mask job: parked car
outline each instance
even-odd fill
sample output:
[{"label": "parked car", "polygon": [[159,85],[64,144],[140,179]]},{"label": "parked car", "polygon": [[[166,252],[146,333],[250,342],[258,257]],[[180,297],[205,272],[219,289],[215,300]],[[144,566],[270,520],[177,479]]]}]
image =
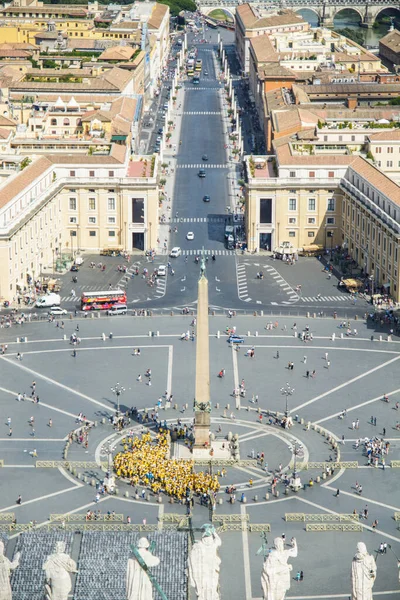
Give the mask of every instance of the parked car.
[{"label": "parked car", "polygon": [[79,266],[75,264],[73,264],[70,269],[70,271],[74,272],[78,272],[79,270]]}]

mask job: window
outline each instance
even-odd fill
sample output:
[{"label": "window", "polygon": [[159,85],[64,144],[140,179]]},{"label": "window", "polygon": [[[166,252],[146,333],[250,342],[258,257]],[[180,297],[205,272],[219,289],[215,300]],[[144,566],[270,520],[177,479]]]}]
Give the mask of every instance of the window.
[{"label": "window", "polygon": [[108,210],[110,211],[114,211],[116,208],[115,198],[108,198]]},{"label": "window", "polygon": [[327,211],[335,211],[335,200],[334,198],[330,198],[329,200],[328,198]]},{"label": "window", "polygon": [[56,118],[52,118],[51,121],[51,126],[57,126],[57,120]]},{"label": "window", "polygon": [[334,171],[329,171],[328,174],[328,178],[334,178],[335,174]]},{"label": "window", "polygon": [[381,147],[376,147],[376,151],[377,155],[379,153],[381,153]]},{"label": "window", "polygon": [[69,220],[70,224],[76,224],[77,222],[77,217],[69,217]]},{"label": "window", "polygon": [[76,237],[77,235],[77,234],[76,230],[71,230],[70,232],[70,236],[72,237]]},{"label": "window", "polygon": [[289,231],[289,237],[295,237],[296,233],[295,231]]},{"label": "window", "polygon": [[89,177],[94,178],[95,176],[95,171],[91,171],[93,170],[89,171]]},{"label": "window", "polygon": [[111,170],[108,172],[108,176],[111,177],[109,178],[114,177],[114,172],[115,171]]},{"label": "window", "polygon": [[272,199],[268,198],[260,198],[260,202],[259,219],[260,223],[272,223]]},{"label": "window", "polygon": [[387,161],[386,164],[387,167],[392,167],[393,165],[393,161]]},{"label": "window", "polygon": [[89,210],[96,210],[96,199],[94,198],[89,198]]},{"label": "window", "polygon": [[132,198],[132,223],[144,223],[144,199],[142,198]]},{"label": "window", "polygon": [[70,124],[70,120],[68,118],[64,118],[63,122],[63,126],[69,126]]},{"label": "window", "polygon": [[297,207],[297,202],[296,198],[292,198],[290,199],[289,200],[289,211],[296,211]]},{"label": "window", "polygon": [[76,198],[69,198],[69,210],[74,210],[74,212],[77,208],[77,202]]},{"label": "window", "polygon": [[355,135],[352,135],[351,137],[351,141],[354,142],[355,142]]},{"label": "window", "polygon": [[310,171],[309,174],[309,178],[315,178],[315,171]]},{"label": "window", "polygon": [[294,171],[290,171],[289,176],[291,178],[295,178],[296,176],[296,172]]},{"label": "window", "polygon": [[115,232],[114,230],[110,230],[108,233],[108,236],[111,237],[115,237]]},{"label": "window", "polygon": [[96,217],[89,217],[88,220],[89,224],[96,224]]},{"label": "window", "polygon": [[308,217],[307,221],[309,225],[310,224],[316,224],[316,218],[314,217]]},{"label": "window", "polygon": [[309,198],[308,201],[308,210],[311,211],[315,211],[316,209],[316,202],[315,198]]},{"label": "window", "polygon": [[71,177],[75,177],[76,175],[76,174],[75,170],[71,170],[69,173],[70,178]]},{"label": "window", "polygon": [[96,231],[92,230],[90,231],[89,232],[89,236],[92,237],[96,237]]},{"label": "window", "polygon": [[313,231],[308,231],[308,237],[310,238],[314,238],[315,234]]},{"label": "window", "polygon": [[108,217],[107,222],[110,224],[115,224],[116,222],[116,217],[112,216],[110,217]]},{"label": "window", "polygon": [[387,153],[393,153],[393,147],[388,147],[387,149]]},{"label": "window", "polygon": [[333,217],[327,217],[326,222],[326,224],[333,225],[335,224],[335,218]]},{"label": "window", "polygon": [[297,221],[296,217],[291,217],[288,219],[288,223],[291,224],[296,224],[296,219]]}]

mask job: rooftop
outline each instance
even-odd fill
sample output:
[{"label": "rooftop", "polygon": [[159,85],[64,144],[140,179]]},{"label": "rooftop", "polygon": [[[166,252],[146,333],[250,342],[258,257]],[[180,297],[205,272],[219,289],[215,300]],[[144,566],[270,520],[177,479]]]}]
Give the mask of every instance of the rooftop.
[{"label": "rooftop", "polygon": [[400,186],[387,176],[370,162],[361,157],[357,157],[355,161],[351,165],[353,171],[369,182],[369,184],[394,202],[400,206]]},{"label": "rooftop", "polygon": [[384,46],[395,52],[400,52],[400,32],[396,29],[394,29],[394,30],[390,32],[385,36],[379,40],[379,44]]}]

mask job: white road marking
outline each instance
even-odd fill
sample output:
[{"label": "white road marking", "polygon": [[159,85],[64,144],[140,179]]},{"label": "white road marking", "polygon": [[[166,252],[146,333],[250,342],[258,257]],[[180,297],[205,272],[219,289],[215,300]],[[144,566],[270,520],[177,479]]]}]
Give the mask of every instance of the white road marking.
[{"label": "white road marking", "polygon": [[[362,407],[375,402],[383,399],[383,395],[381,393],[379,396],[359,404],[346,409],[348,413],[349,412],[356,410]],[[318,424],[326,421],[332,418],[338,417],[343,411],[340,411],[329,416],[314,422]],[[389,397],[400,392],[400,387],[399,389],[394,390],[387,394]],[[356,441],[350,439],[347,441]],[[387,440],[387,438],[384,439]]]},{"label": "white road marking", "polygon": [[[251,581],[251,574],[249,554],[249,548],[247,528],[244,528],[242,532],[242,539],[243,553],[244,567],[245,589],[245,600],[252,600]],[[240,508],[241,515],[245,518],[246,512],[246,507],[243,503]]]}]

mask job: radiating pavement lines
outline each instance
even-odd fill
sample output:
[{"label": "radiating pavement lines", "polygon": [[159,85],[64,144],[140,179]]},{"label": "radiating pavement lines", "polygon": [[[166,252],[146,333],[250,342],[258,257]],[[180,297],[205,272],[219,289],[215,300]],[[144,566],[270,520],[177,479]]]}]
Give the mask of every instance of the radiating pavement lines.
[{"label": "radiating pavement lines", "polygon": [[[40,401],[40,406],[44,406],[44,407],[54,411],[59,412],[67,416],[69,416],[75,419],[76,419],[76,415],[64,410],[57,407],[55,407],[44,402]],[[2,391],[9,394],[14,396],[15,398],[19,395],[17,393],[12,391],[5,388],[0,387],[0,391]],[[32,400],[28,397],[26,401],[30,401]],[[25,400],[21,401],[25,403]],[[67,439],[67,435],[66,437],[63,439]]]},{"label": "radiating pavement lines", "polygon": [[308,401],[293,408],[290,412],[295,412],[333,393],[348,386],[357,381],[383,368],[400,359],[400,355],[384,363],[373,368],[357,376],[350,380],[339,385]]},{"label": "radiating pavement lines", "polygon": [[[383,399],[383,394],[380,394],[379,396],[354,406],[350,407],[346,409],[347,413],[358,409],[375,402]],[[333,414],[316,421],[314,423],[319,424],[326,421],[339,416],[343,412],[341,411]],[[386,394],[389,397],[400,392],[400,387]],[[346,438],[347,441],[353,441],[347,438]]]},{"label": "radiating pavement lines", "polygon": [[[2,360],[26,372],[30,373],[37,379],[42,379],[48,383],[59,387],[76,396],[78,396],[109,411],[113,411],[113,408],[102,403],[89,396],[71,388],[70,387],[40,373],[21,364],[21,362],[14,362],[2,356]],[[69,353],[71,351],[68,349]]]}]

